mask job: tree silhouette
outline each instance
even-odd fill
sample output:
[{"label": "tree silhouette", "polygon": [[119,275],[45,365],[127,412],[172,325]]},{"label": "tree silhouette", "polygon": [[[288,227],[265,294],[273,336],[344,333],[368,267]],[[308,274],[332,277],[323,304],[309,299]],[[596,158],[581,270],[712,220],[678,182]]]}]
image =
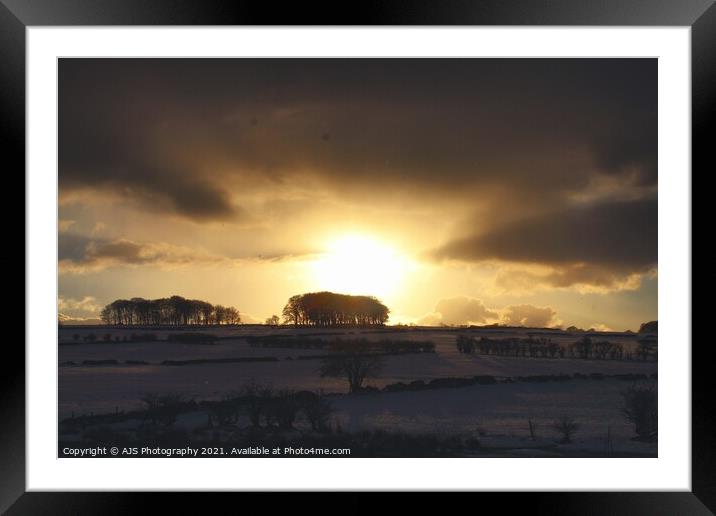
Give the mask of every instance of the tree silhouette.
[{"label": "tree silhouette", "polygon": [[656,440],[658,425],[658,394],[654,384],[648,384],[646,385],[634,385],[624,391],[620,392],[623,398],[624,404],[622,412],[626,419],[634,425],[637,436],[642,440]]},{"label": "tree silhouette", "polygon": [[384,325],[389,316],[389,309],[375,297],[369,296],[356,296],[326,292],[318,292],[293,296],[289,299],[282,312],[285,322],[297,326],[335,327],[340,326],[371,326]]},{"label": "tree silhouette", "polygon": [[375,377],[380,371],[382,367],[382,357],[375,354],[365,354],[345,352],[340,354],[323,359],[319,370],[321,377],[331,377],[346,378],[349,384],[349,393],[355,393],[361,390],[364,380],[369,377]]},{"label": "tree silhouette", "polygon": [[215,306],[206,301],[186,299],[180,296],[171,296],[173,297],[150,300],[136,297],[129,300],[119,299],[105,306],[101,311],[100,316],[104,323],[110,325],[194,325],[225,324],[234,325],[240,323],[240,312],[234,307]]}]

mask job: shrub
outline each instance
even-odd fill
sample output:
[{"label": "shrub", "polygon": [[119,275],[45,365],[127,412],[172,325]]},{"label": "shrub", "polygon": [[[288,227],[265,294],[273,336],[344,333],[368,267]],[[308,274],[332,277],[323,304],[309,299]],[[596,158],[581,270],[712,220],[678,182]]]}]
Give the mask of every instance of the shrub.
[{"label": "shrub", "polygon": [[634,424],[636,434],[640,440],[653,441],[657,438],[658,426],[658,394],[655,384],[648,384],[636,385],[636,384],[621,392],[624,404],[622,408],[622,412],[625,417],[630,423]]},{"label": "shrub", "polygon": [[175,421],[177,416],[182,410],[186,406],[187,402],[181,394],[166,394],[164,395],[149,393],[140,399],[147,405],[146,416],[150,420],[153,425],[171,426]]},{"label": "shrub", "polygon": [[241,395],[244,401],[244,405],[252,425],[256,428],[260,426],[261,417],[265,415],[269,401],[273,396],[273,392],[271,387],[267,385],[261,385],[252,379],[242,387]]},{"label": "shrub", "polygon": [[579,426],[573,418],[569,416],[561,416],[552,423],[552,428],[558,432],[562,436],[561,443],[563,444],[567,444],[571,443],[572,436],[576,433],[579,428]]},{"label": "shrub", "polygon": [[266,409],[267,419],[267,425],[273,420],[280,429],[287,430],[292,429],[298,413],[300,409],[300,404],[293,390],[280,390],[275,397],[271,397]]},{"label": "shrub", "polygon": [[221,426],[235,424],[238,420],[240,413],[240,404],[238,399],[227,396],[223,400],[216,402],[210,404],[208,409],[209,415],[209,420],[212,425]]},{"label": "shrub", "polygon": [[449,377],[445,378],[436,378],[429,381],[428,384],[431,388],[455,388],[464,387],[472,385],[476,383],[474,379],[470,378],[458,378]]}]

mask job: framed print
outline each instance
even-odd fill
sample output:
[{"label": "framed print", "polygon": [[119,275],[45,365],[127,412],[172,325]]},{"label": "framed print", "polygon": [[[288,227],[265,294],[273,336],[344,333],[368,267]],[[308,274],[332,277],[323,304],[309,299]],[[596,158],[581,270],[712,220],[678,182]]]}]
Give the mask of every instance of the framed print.
[{"label": "framed print", "polygon": [[270,13],[239,5],[159,2],[140,6],[5,1],[2,12],[4,138],[26,174],[26,349],[13,360],[5,396],[3,509],[17,515],[59,502],[74,512],[95,512],[142,503],[136,494],[90,495],[87,491],[532,491],[530,504],[546,511],[709,514],[714,505],[713,442],[707,386],[708,346],[692,346],[692,170],[712,159],[707,135],[713,106],[713,29],[716,11],[709,1],[657,7],[649,2],[612,2],[595,9],[590,3],[508,2],[379,4],[349,20],[334,14],[318,26],[308,11]]}]

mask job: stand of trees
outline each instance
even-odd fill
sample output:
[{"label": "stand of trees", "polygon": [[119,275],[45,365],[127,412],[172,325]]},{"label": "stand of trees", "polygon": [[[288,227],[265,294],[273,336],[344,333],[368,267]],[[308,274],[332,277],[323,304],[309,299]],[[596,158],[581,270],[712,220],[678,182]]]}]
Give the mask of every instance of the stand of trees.
[{"label": "stand of trees", "polygon": [[180,296],[173,296],[169,298],[153,299],[133,298],[128,300],[120,299],[114,301],[103,308],[100,315],[103,322],[109,325],[195,325],[224,324],[233,325],[241,322],[240,313],[236,308],[219,305],[213,305],[206,301],[186,299]]},{"label": "stand of trees", "polygon": [[340,294],[329,292],[319,292],[292,296],[282,311],[285,322],[297,326],[335,327],[344,326],[373,326],[384,325],[389,317],[389,309],[375,297],[369,296],[356,296]]}]

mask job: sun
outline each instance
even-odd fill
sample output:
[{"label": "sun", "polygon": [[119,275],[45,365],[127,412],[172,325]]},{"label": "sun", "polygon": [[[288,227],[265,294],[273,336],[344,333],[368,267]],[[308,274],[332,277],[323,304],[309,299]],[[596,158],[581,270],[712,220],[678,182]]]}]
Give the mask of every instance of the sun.
[{"label": "sun", "polygon": [[409,261],[389,245],[377,239],[363,235],[344,235],[329,241],[325,247],[325,251],[312,265],[314,278],[320,290],[327,290],[339,293],[359,295],[373,295],[379,297],[389,296],[396,291],[410,266]]}]

